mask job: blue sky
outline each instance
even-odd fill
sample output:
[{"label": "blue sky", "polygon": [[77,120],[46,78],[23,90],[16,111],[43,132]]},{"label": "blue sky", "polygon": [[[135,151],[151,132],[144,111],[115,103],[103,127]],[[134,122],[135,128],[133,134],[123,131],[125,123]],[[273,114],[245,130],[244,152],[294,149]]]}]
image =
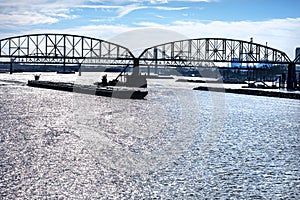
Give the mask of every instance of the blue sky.
[{"label": "blue sky", "polygon": [[[0,38],[33,33],[66,33],[89,36],[107,40],[126,32],[146,28],[151,28],[162,29],[179,33],[189,38],[215,37],[230,38],[248,40],[253,37],[255,42],[264,44],[268,42],[269,46],[285,51],[292,59],[294,56],[295,47],[300,46],[300,11],[300,0],[139,0],[37,0],[33,1],[27,0],[0,0]],[[146,36],[150,40],[151,34]],[[173,38],[165,38],[170,40]]]}]

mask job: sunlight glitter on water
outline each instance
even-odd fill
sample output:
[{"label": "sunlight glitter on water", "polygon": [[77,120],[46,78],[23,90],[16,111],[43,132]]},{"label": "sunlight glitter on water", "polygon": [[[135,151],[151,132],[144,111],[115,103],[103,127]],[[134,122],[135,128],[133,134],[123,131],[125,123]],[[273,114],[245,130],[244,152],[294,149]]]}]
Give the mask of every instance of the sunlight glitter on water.
[{"label": "sunlight glitter on water", "polygon": [[[300,189],[299,152],[299,114],[300,102],[296,100],[217,93],[191,90],[194,84],[178,83],[173,80],[149,80],[149,94],[145,101],[117,99],[34,88],[30,88],[18,83],[33,78],[32,74],[19,74],[9,77],[10,83],[0,86],[0,113],[0,145],[1,167],[0,196],[4,199],[23,199],[56,198],[79,199],[202,199],[207,198],[262,199],[298,199]],[[57,75],[49,73],[41,76],[46,79],[57,80],[64,76],[65,80],[76,81],[75,75]]]}]

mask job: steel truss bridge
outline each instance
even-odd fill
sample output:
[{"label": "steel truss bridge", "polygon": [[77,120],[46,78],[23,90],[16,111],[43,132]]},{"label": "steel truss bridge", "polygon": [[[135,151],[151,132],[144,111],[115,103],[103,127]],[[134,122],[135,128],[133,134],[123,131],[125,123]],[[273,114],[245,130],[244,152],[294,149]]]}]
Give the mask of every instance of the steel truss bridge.
[{"label": "steel truss bridge", "polygon": [[86,64],[109,65],[123,65],[132,64],[134,56],[127,48],[113,43],[98,39],[87,37],[74,35],[60,34],[34,34],[32,35],[17,36],[0,40],[0,58],[8,58],[14,63],[52,64],[59,64],[63,65],[70,64],[80,64],[84,62]]},{"label": "steel truss bridge", "polygon": [[13,63],[20,63],[56,65],[66,65],[75,64],[81,66],[81,64],[90,65],[104,65],[133,66],[137,73],[140,66],[193,67],[202,67],[207,65],[207,63],[225,62],[238,63],[277,64],[288,65],[289,83],[296,82],[296,76],[295,65],[300,63],[300,54],[293,62],[284,52],[268,46],[255,43],[252,40],[248,41],[220,38],[208,38],[190,39],[171,42],[155,46],[145,49],[139,57],[135,57],[129,49],[120,45],[99,39],[83,36],[64,34],[49,34],[35,34],[12,37],[0,40],[0,63],[9,63],[12,74]]},{"label": "steel truss bridge", "polygon": [[[60,34],[33,34],[13,37],[0,40],[0,59],[6,58],[15,63],[60,64],[64,65],[69,64],[78,64],[83,63],[87,64],[108,65],[127,65],[162,66],[201,67],[203,63],[214,62],[260,63],[273,64],[288,64],[292,62],[288,56],[282,51],[263,45],[247,41],[219,38],[207,38],[191,39],[166,43],[145,49],[143,53],[136,59],[129,49],[120,45],[94,38],[76,35]],[[296,58],[295,62],[300,62],[300,58]]]},{"label": "steel truss bridge", "polygon": [[201,67],[204,63],[217,62],[225,62],[248,63],[284,64],[288,64],[292,62],[287,55],[283,52],[265,45],[256,44],[256,43],[238,40],[219,38],[202,38],[198,39],[194,39],[171,42],[146,49],[139,57],[143,64],[148,65],[175,66],[194,66]]}]

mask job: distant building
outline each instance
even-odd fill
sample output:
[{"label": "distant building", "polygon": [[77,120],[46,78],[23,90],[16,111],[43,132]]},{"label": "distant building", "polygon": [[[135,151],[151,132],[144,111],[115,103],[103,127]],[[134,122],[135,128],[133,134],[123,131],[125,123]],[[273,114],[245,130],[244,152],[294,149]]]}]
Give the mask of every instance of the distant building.
[{"label": "distant building", "polygon": [[261,62],[257,64],[257,66],[255,67],[260,68],[271,68],[273,65],[269,63],[268,62],[267,64],[268,60],[261,60]]},{"label": "distant building", "polygon": [[235,68],[238,67],[238,68],[242,67],[242,64],[243,63],[239,62],[239,58],[232,58],[231,61],[231,68]]}]

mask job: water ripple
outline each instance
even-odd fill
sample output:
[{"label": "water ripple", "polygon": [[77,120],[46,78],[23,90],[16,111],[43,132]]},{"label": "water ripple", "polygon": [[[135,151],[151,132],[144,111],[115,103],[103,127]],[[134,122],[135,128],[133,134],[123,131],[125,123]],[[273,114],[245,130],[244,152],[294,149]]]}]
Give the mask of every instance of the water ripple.
[{"label": "water ripple", "polygon": [[203,91],[193,91],[183,88],[178,89],[157,84],[149,88],[150,92],[146,101],[124,100],[32,88],[17,85],[0,87],[0,199],[300,199],[300,182],[299,159],[300,155],[299,120],[300,101],[295,100],[227,94],[223,97]]}]

